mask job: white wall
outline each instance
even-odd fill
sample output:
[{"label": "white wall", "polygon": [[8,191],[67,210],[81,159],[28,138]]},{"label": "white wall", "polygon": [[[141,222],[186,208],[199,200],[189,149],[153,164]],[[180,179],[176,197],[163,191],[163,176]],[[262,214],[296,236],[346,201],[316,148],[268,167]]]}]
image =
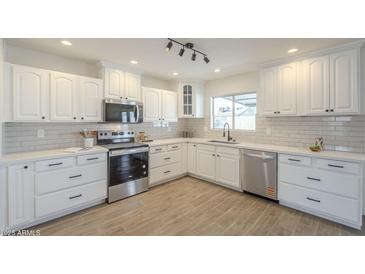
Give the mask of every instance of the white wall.
[{"label": "white wall", "polygon": [[205,100],[204,102],[205,106],[204,111],[205,109],[205,116],[210,116],[210,98],[213,96],[228,95],[238,93],[258,92],[259,86],[259,72],[251,72],[249,73],[241,74],[227,77],[219,79],[207,81],[204,88],[205,96]]},{"label": "white wall", "polygon": [[142,75],[141,83],[142,85],[143,86],[155,88],[170,90],[170,85],[168,81],[166,80],[161,79],[148,75]]}]

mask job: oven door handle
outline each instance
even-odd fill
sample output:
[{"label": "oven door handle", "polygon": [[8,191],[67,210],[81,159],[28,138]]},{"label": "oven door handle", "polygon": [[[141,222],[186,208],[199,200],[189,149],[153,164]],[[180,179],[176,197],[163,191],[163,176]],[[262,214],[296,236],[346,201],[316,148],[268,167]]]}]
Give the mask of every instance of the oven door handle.
[{"label": "oven door handle", "polygon": [[142,147],[142,148],[124,149],[110,151],[109,154],[110,157],[114,157],[123,155],[134,154],[139,153],[148,152],[149,148],[147,147]]}]

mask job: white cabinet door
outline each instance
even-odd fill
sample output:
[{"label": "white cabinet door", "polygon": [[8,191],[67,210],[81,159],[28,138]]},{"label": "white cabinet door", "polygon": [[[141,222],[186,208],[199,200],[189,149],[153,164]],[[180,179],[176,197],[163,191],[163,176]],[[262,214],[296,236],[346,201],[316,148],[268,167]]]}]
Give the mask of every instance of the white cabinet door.
[{"label": "white cabinet door", "polygon": [[188,159],[187,168],[189,173],[196,174],[197,155],[197,149],[196,144],[189,143],[188,146]]},{"label": "white cabinet door", "polygon": [[330,96],[329,87],[330,89],[329,80],[329,62],[330,64],[329,56],[324,56],[306,60],[305,60],[303,64],[303,78],[304,92],[307,102],[307,112],[311,114],[321,114],[329,112],[329,104]]},{"label": "white cabinet door", "polygon": [[78,101],[79,89],[77,81],[78,81],[78,77],[75,75],[63,73],[55,72],[51,72],[50,97],[50,103],[51,121],[76,121],[78,116]]},{"label": "white cabinet door", "polygon": [[26,164],[10,166],[8,168],[8,202],[9,226],[13,226],[32,220],[34,217],[34,187],[33,170],[32,163],[26,163]]},{"label": "white cabinet door", "polygon": [[125,83],[125,77],[124,72],[116,69],[105,68],[104,76],[105,86],[105,98],[116,99],[123,99]]},{"label": "white cabinet door", "polygon": [[236,188],[240,188],[239,167],[239,156],[230,155],[226,154],[218,154],[216,160],[216,181]]},{"label": "white cabinet door", "polygon": [[183,82],[179,84],[178,91],[178,118],[204,118],[204,96],[203,85],[199,83],[189,83]]},{"label": "white cabinet door", "polygon": [[261,73],[261,89],[258,95],[259,95],[259,113],[262,115],[268,115],[270,116],[275,114],[277,110],[276,104],[277,82],[276,77],[277,79],[277,68],[267,68],[269,69],[264,69]]},{"label": "white cabinet door", "polygon": [[49,120],[49,71],[28,67],[13,65],[13,120],[20,121],[42,121]]},{"label": "white cabinet door", "polygon": [[162,119],[166,121],[175,122],[177,121],[177,94],[176,92],[163,90],[162,92],[161,90],[162,96]]},{"label": "white cabinet door", "polygon": [[124,98],[128,100],[133,100],[140,101],[141,99],[141,76],[137,74],[127,73],[126,71],[125,76],[125,93]]},{"label": "white cabinet door", "polygon": [[144,117],[144,121],[148,122],[161,120],[161,91],[158,89],[144,87],[143,90],[143,102],[144,110],[143,108]]},{"label": "white cabinet door", "polygon": [[215,153],[211,151],[209,151],[197,149],[197,175],[198,175],[205,178],[213,180],[215,179]]},{"label": "white cabinet door", "polygon": [[93,78],[84,77],[80,77],[80,117],[81,121],[96,122],[101,121],[102,119],[102,80]]},{"label": "white cabinet door", "polygon": [[284,65],[278,67],[278,81],[276,101],[277,109],[279,115],[296,115],[297,111],[297,63],[292,63]]},{"label": "white cabinet door", "polygon": [[339,113],[356,113],[359,111],[358,80],[358,59],[357,50],[350,50],[330,55],[330,107],[332,112]]}]

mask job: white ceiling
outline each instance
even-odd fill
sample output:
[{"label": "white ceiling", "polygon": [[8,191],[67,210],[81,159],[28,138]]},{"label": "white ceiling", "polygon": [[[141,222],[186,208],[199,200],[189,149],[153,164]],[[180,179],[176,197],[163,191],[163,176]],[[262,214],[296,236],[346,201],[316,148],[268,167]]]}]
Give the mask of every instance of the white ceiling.
[{"label": "white ceiling", "polygon": [[[196,49],[205,52],[210,59],[210,63],[206,64],[199,54],[195,62],[191,62],[191,52],[186,51],[183,57],[178,56],[179,46],[174,45],[170,52],[165,52],[165,47],[168,41],[166,38],[144,38],[138,39],[120,38],[100,39],[96,38],[88,39],[64,39],[71,41],[73,45],[69,47],[60,44],[61,39],[32,38],[22,39],[7,39],[8,43],[13,45],[83,60],[87,62],[95,62],[101,60],[131,66],[130,60],[138,60],[139,64],[134,66],[142,69],[145,73],[165,79],[184,78],[192,78],[208,80],[256,70],[259,64],[281,58],[288,57],[287,49],[294,48],[300,49],[296,54],[301,54],[311,51],[353,41],[359,39],[342,39],[338,38],[326,39],[291,38],[285,39],[272,38],[268,39],[264,38],[244,38],[240,39],[234,38],[230,39],[210,38],[175,39],[184,43],[191,42],[195,44]],[[213,71],[217,68],[221,69],[220,74]],[[179,76],[173,76],[172,72],[178,72]]]}]

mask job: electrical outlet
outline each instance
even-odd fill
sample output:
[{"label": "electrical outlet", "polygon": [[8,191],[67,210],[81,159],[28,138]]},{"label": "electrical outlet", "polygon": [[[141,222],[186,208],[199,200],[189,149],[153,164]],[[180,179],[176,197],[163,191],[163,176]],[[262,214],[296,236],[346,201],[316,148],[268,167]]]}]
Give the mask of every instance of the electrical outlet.
[{"label": "electrical outlet", "polygon": [[44,129],[37,129],[37,136],[38,138],[42,138],[45,137],[45,133]]}]

